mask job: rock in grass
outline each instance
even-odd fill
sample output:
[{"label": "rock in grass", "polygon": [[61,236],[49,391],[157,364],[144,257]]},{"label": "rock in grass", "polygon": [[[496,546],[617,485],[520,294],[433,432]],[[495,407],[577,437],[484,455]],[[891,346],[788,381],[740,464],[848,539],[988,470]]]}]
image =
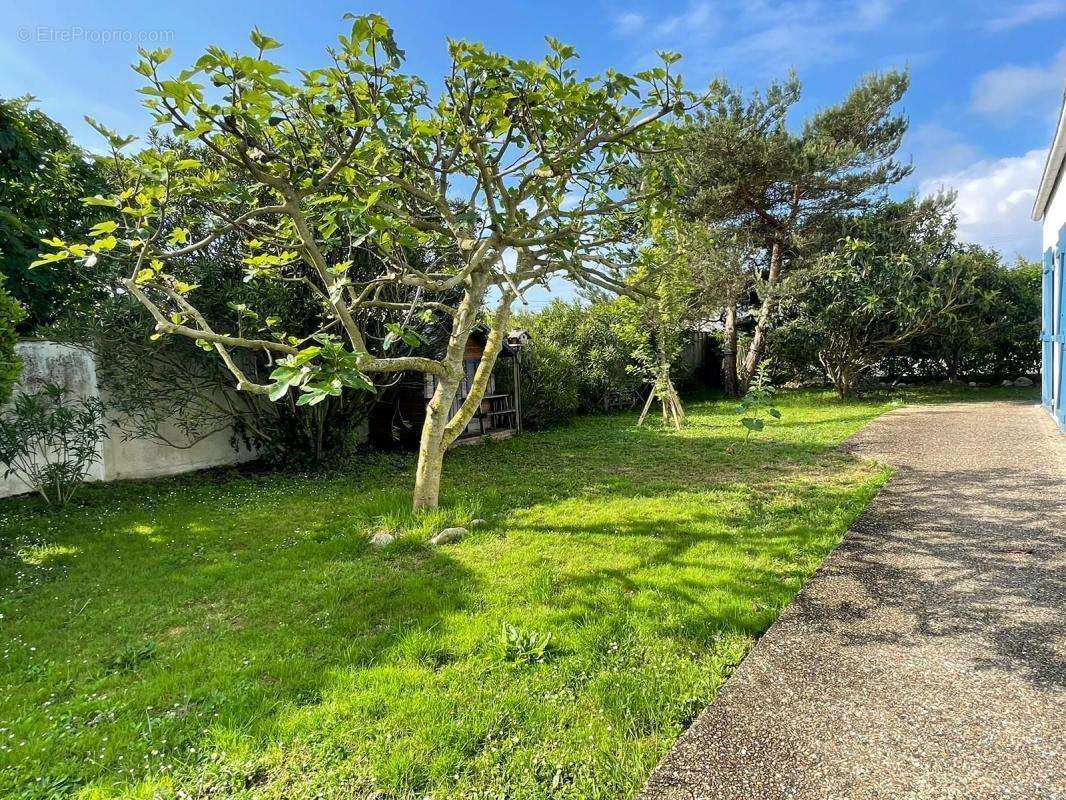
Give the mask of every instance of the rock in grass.
[{"label": "rock in grass", "polygon": [[370,542],[371,546],[379,549],[386,547],[392,543],[395,539],[393,535],[385,531],[379,531],[371,538]]},{"label": "rock in grass", "polygon": [[468,524],[468,527],[472,529],[483,526],[488,524],[487,520],[480,518],[471,520]]},{"label": "rock in grass", "polygon": [[1008,379],[1005,379],[1001,382],[1000,386],[1003,387],[1011,387],[1015,384],[1012,380]]},{"label": "rock in grass", "polygon": [[449,527],[441,531],[429,540],[431,545],[443,545],[458,542],[469,533],[469,529],[462,527]]},{"label": "rock in grass", "polygon": [[1024,376],[1017,378],[1014,382],[1014,386],[1019,387],[1029,387],[1033,386],[1033,382],[1029,377]]}]

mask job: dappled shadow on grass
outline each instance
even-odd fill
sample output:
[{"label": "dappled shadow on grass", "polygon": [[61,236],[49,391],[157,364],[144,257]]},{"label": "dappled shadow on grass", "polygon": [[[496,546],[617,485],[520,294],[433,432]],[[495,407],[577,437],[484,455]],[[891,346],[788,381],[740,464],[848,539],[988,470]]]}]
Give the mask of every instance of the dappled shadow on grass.
[{"label": "dappled shadow on grass", "polygon": [[[382,788],[396,796],[418,796],[440,786],[516,786],[516,796],[539,796],[554,782],[621,794],[638,784],[682,723],[707,700],[749,641],[772,621],[873,490],[875,473],[835,450],[842,436],[793,425],[728,453],[742,436],[734,418],[709,418],[697,408],[691,427],[680,433],[633,427],[634,414],[580,421],[572,427],[449,455],[442,512],[419,522],[406,511],[410,472],[400,466],[373,466],[367,474],[318,477],[253,476],[204,484],[190,478],[121,487],[87,487],[83,503],[64,512],[39,512],[27,504],[5,504],[0,541],[22,543],[6,549],[0,604],[14,641],[0,681],[17,689],[1,705],[18,739],[32,742],[0,759],[0,790],[33,792],[19,781],[39,775],[80,784],[166,788],[175,769],[183,785],[235,793],[270,788],[272,796],[314,796],[315,781],[328,781],[357,797]],[[553,663],[523,669],[501,662],[496,649],[501,620],[555,632]],[[489,516],[493,524],[457,548],[429,548],[424,541],[433,528],[477,516]],[[23,557],[33,544],[74,545],[81,551],[46,575]],[[616,728],[595,729],[596,746],[578,741],[578,719],[606,712]],[[580,761],[574,753],[614,752],[626,741],[636,764]],[[384,552],[369,549],[367,535],[382,524],[404,535]],[[553,746],[574,763],[561,779],[536,758]],[[509,730],[544,742],[502,746]],[[853,429],[876,412],[869,410],[836,423]]]},{"label": "dappled shadow on grass", "polygon": [[[0,682],[18,687],[0,702],[5,736],[24,744],[0,757],[0,796],[48,797],[53,785],[43,777],[70,789],[100,780],[104,785],[154,782],[179,764],[196,764],[195,774],[246,734],[265,743],[278,735],[275,709],[308,707],[321,703],[337,669],[365,668],[464,607],[477,589],[476,579],[446,552],[415,541],[403,541],[386,553],[371,553],[361,533],[291,531],[288,536],[259,535],[271,515],[253,515],[246,530],[232,525],[221,508],[194,525],[171,520],[116,520],[111,532],[82,532],[82,553],[59,574],[47,564],[32,572],[24,562],[14,573],[21,582],[0,589],[0,612],[10,636]],[[246,779],[224,770],[210,779],[220,788]],[[425,658],[447,659],[428,648]]]},{"label": "dappled shadow on grass", "polygon": [[[647,598],[685,610],[683,623],[673,626],[670,635],[684,638],[692,647],[703,647],[722,631],[757,636],[772,622],[835,542],[849,520],[860,512],[869,495],[856,495],[854,484],[826,485],[793,481],[777,487],[733,487],[717,490],[722,503],[706,506],[707,494],[691,493],[664,497],[664,502],[676,509],[671,515],[650,520],[629,520],[609,526],[577,519],[571,523],[527,524],[522,527],[546,538],[565,537],[584,542],[589,548],[624,548],[627,542],[640,542],[640,549],[622,564],[563,571],[551,602],[559,618],[582,624],[603,614],[605,589],[616,588],[605,595],[626,613],[638,611],[655,620],[658,610]],[[777,500],[788,500],[781,508],[773,508]]]}]

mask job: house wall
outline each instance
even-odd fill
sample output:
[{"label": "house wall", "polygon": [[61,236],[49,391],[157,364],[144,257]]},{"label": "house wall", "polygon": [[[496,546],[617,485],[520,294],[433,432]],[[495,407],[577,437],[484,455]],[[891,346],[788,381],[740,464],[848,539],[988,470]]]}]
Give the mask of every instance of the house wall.
[{"label": "house wall", "polygon": [[[211,467],[244,462],[255,457],[255,453],[243,444],[236,451],[231,444],[232,431],[225,430],[214,433],[188,448],[171,447],[160,442],[141,439],[124,441],[118,426],[113,423],[122,421],[112,416],[108,428],[110,435],[100,445],[100,460],[91,467],[88,479],[94,481],[164,476]],[[96,366],[92,355],[78,348],[49,341],[25,341],[17,344],[17,351],[23,362],[23,369],[14,392],[35,391],[48,383],[55,383],[68,388],[77,397],[97,396],[107,408],[107,391],[98,383]],[[28,492],[30,488],[13,476],[5,479],[0,469],[0,497]]]},{"label": "house wall", "polygon": [[1057,182],[1052,192],[1043,218],[1042,239],[1044,250],[1043,258],[1042,355],[1042,403],[1066,431],[1066,375],[1064,371],[1064,343],[1066,339],[1066,304],[1064,300],[1064,264],[1066,256],[1066,179],[1060,170]]}]

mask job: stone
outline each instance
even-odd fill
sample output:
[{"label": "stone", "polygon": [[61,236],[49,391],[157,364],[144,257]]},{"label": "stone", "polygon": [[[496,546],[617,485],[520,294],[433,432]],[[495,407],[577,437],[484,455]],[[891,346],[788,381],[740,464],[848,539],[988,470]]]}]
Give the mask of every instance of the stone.
[{"label": "stone", "polygon": [[1029,377],[1024,376],[1017,378],[1014,382],[1014,386],[1019,387],[1029,387],[1033,386],[1033,382]]},{"label": "stone", "polygon": [[977,382],[973,381],[969,381],[968,386],[972,388],[976,388],[977,386]]},{"label": "stone", "polygon": [[462,527],[449,527],[441,531],[429,540],[430,544],[438,546],[457,542],[469,534],[469,529]]},{"label": "stone", "polygon": [[468,523],[468,527],[472,529],[473,528],[481,527],[488,524],[487,520],[481,518],[477,518],[472,520]]},{"label": "stone", "polygon": [[1011,387],[1015,384],[1012,380],[1008,379],[1005,379],[1001,382],[1000,386],[1003,387]]},{"label": "stone", "polygon": [[386,531],[378,531],[370,540],[371,546],[380,549],[388,546],[395,540],[394,536]]}]

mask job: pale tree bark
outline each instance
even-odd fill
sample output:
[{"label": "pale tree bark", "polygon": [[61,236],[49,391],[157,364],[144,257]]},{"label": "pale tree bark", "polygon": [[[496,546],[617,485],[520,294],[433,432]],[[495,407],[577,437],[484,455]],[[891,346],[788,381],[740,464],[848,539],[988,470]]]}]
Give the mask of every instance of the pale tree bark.
[{"label": "pale tree bark", "polygon": [[438,379],[432,398],[427,405],[426,418],[422,428],[413,497],[413,509],[418,511],[436,508],[438,504],[444,453],[446,446],[444,442],[444,433],[449,413],[459,385],[459,377],[450,377]]},{"label": "pale tree bark", "polygon": [[773,305],[776,299],[775,292],[780,276],[782,255],[780,242],[775,240],[771,247],[769,271],[764,293],[752,339],[745,356],[743,370],[739,380],[741,393],[746,393],[751,380],[763,358]]},{"label": "pale tree bark", "polygon": [[464,364],[466,347],[476,322],[476,315],[484,300],[486,282],[481,277],[474,277],[460,304],[444,360],[448,375],[439,378],[432,396],[428,404],[420,442],[418,462],[416,468],[413,507],[415,511],[434,509],[438,504],[444,456],[448,448],[462,432],[480,407],[498,356],[502,349],[513,296],[508,291],[502,294],[490,323],[490,329],[479,365],[472,380],[469,392],[454,416],[449,416],[465,373]]},{"label": "pale tree bark", "polygon": [[443,361],[445,373],[437,377],[434,392],[426,408],[426,415],[421,434],[413,500],[414,510],[435,509],[439,499],[439,488],[445,448],[445,432],[451,409],[464,374],[464,361],[466,346],[476,323],[476,315],[484,299],[487,284],[479,274],[470,278],[456,313]]}]

